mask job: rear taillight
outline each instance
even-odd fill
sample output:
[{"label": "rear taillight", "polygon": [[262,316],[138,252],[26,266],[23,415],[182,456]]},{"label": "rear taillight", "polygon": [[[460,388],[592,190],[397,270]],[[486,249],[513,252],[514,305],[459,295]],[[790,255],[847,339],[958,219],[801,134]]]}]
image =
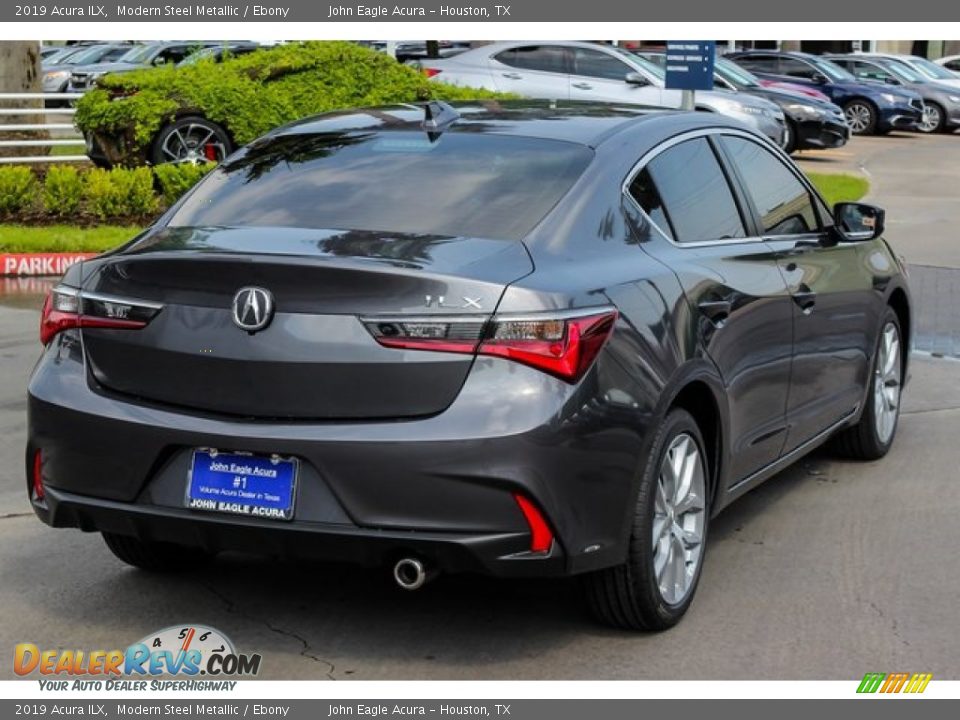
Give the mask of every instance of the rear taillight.
[{"label": "rear taillight", "polygon": [[472,316],[444,317],[440,316],[380,318],[366,318],[362,321],[380,345],[392,348],[473,354],[502,357],[534,367],[569,382],[577,382],[593,363],[613,329],[617,316],[617,310],[605,308],[558,314],[534,314],[522,316],[498,316],[488,320]]},{"label": "rear taillight", "polygon": [[427,78],[431,78],[441,74],[441,70],[434,68],[424,67],[420,69]]},{"label": "rear taillight", "polygon": [[161,310],[161,305],[145,301],[95,294],[81,293],[78,289],[60,285],[51,289],[43,305],[40,324],[40,339],[43,345],[48,345],[55,335],[64,330],[74,328],[96,328],[141,329]]}]

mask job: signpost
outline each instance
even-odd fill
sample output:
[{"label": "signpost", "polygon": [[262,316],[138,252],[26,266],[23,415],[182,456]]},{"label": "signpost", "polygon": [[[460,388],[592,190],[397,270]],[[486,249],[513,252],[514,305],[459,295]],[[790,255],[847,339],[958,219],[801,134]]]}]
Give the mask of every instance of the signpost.
[{"label": "signpost", "polygon": [[679,89],[683,91],[680,109],[691,110],[695,109],[695,90],[711,90],[714,86],[714,66],[716,50],[715,41],[668,41],[666,48],[666,71],[665,88],[670,89]]}]

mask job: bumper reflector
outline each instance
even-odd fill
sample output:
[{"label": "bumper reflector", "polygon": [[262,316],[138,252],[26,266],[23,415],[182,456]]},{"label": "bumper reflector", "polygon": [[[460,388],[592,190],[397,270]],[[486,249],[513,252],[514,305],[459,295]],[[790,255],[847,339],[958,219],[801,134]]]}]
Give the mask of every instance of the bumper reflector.
[{"label": "bumper reflector", "polygon": [[45,495],[42,476],[42,454],[40,449],[35,451],[33,459],[32,485],[33,495],[35,500],[42,501]]},{"label": "bumper reflector", "polygon": [[554,538],[552,530],[541,512],[531,500],[518,493],[514,493],[514,498],[523,514],[531,532],[530,552],[539,553],[546,553],[551,549]]}]

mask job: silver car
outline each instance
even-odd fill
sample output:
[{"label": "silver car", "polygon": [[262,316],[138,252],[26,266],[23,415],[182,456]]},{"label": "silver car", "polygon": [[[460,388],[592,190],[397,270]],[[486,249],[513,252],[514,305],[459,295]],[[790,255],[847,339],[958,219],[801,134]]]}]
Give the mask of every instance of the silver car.
[{"label": "silver car", "polygon": [[[682,91],[665,89],[665,73],[661,68],[621,48],[584,42],[515,42],[492,43],[449,58],[425,60],[419,65],[430,78],[450,84],[515,93],[523,97],[637,104],[656,107],[677,108],[681,106]],[[782,146],[784,139],[784,114],[777,105],[762,98],[732,91],[713,90],[696,92],[696,109],[716,112],[739,120]]]}]

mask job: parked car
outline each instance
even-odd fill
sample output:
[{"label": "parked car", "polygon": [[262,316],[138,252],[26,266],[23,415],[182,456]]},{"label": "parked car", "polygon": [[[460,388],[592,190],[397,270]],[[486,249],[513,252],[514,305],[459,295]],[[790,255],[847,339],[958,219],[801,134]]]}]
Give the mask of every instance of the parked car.
[{"label": "parked car", "polygon": [[43,49],[49,51],[41,57],[41,64],[44,69],[49,65],[56,64],[61,62],[73,54],[83,51],[84,47],[74,46],[50,46]]},{"label": "parked car", "polygon": [[943,66],[954,73],[954,75],[960,77],[960,55],[951,55],[935,60],[936,64]]},{"label": "parked car", "polygon": [[930,80],[960,89],[960,79],[948,69],[925,58],[913,55],[874,53],[860,53],[866,57],[884,58],[907,66]]},{"label": "parked car", "polygon": [[880,88],[873,84],[858,82],[855,77],[842,68],[821,57],[799,52],[758,50],[732,53],[725,56],[760,77],[812,86],[828,95],[832,101],[843,109],[849,126],[854,134],[882,134],[895,130],[915,130],[923,119],[923,101],[917,93],[899,88]]},{"label": "parked car", "polygon": [[129,52],[133,47],[128,43],[115,43],[89,46],[74,47],[66,56],[54,62],[43,63],[43,93],[59,93],[67,91],[71,75],[75,68],[95,65],[112,62]]},{"label": "parked car", "polygon": [[[546,43],[514,42],[496,42],[441,60],[424,60],[420,66],[431,79],[456,85],[516,93],[523,97],[637,104],[665,108],[680,108],[682,91],[664,88],[665,75],[662,69],[627,50],[612,46],[583,42],[557,42]],[[761,132],[778,144],[782,144],[784,132],[784,115],[776,105],[760,98],[719,91],[701,91],[696,94],[697,109],[720,113],[732,117]]]},{"label": "parked car", "polygon": [[117,558],[144,569],[182,570],[219,551],[236,550],[383,565],[402,589],[417,589],[439,572],[477,572],[504,577],[581,575],[596,617],[619,627],[658,630],[676,624],[690,605],[701,573],[711,518],[735,499],[829,439],[851,456],[876,461],[894,442],[910,342],[910,298],[902,263],[883,239],[884,211],[861,203],[839,203],[832,211],[793,163],[764,137],[719,114],[648,111],[623,105],[491,100],[479,103],[404,105],[336,112],[276,129],[227,159],[154,226],[116,251],[73,265],[50,293],[40,321],[44,349],[28,386],[27,494],[38,518],[53,526],[99,531]]},{"label": "parked car", "polygon": [[908,88],[921,96],[924,102],[924,115],[918,130],[925,133],[952,131],[960,126],[960,88],[931,80],[909,65],[888,58],[857,55],[829,55],[828,59],[852,73],[858,80]]},{"label": "parked car", "polygon": [[166,64],[176,64],[198,50],[217,45],[214,41],[180,41],[176,42],[150,42],[134,47],[114,62],[89,66],[79,66],[70,75],[69,92],[87,92],[98,78],[108,73],[123,73]]},{"label": "parked car", "polygon": [[[842,147],[849,140],[850,132],[842,109],[828,101],[821,102],[801,94],[763,86],[756,77],[748,71],[723,57],[716,57],[714,79],[717,88],[758,96],[775,103],[781,108],[786,118],[785,132],[782,147],[788,154],[800,149],[818,149]],[[666,66],[666,52],[643,51],[638,54],[661,67]]]}]

